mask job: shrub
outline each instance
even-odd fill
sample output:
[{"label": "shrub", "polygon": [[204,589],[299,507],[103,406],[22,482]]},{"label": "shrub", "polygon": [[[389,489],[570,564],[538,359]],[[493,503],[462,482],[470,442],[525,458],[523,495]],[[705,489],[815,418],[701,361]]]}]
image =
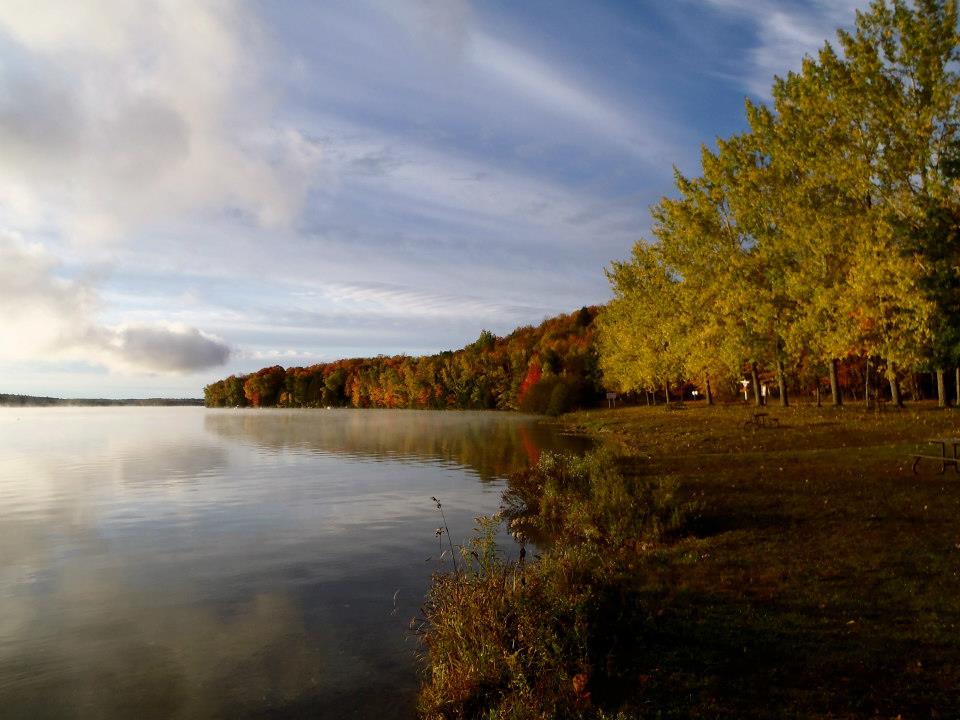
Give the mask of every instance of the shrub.
[{"label": "shrub", "polygon": [[506,563],[497,552],[494,539],[502,518],[479,518],[474,539],[460,551],[464,559],[457,573],[435,575],[424,608],[421,638],[427,672],[419,698],[419,711],[426,718],[604,718],[620,709],[636,690],[635,671],[651,613],[630,579],[624,559],[654,546],[667,528],[679,526],[685,509],[675,503],[671,483],[625,477],[612,453],[600,450],[582,457],[545,453],[535,467],[513,476],[503,510],[512,530],[519,533],[533,532],[545,542],[543,554],[533,563]]}]

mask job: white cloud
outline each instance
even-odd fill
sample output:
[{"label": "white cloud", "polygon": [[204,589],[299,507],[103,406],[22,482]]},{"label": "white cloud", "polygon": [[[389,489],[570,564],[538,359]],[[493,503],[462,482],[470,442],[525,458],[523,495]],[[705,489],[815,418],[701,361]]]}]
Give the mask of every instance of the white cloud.
[{"label": "white cloud", "polygon": [[459,153],[440,150],[355,124],[350,125],[327,118],[317,120],[315,142],[324,157],[324,167],[330,178],[324,189],[332,197],[376,197],[378,206],[414,212],[427,221],[472,226],[488,237],[501,236],[507,226],[517,242],[521,231],[526,231],[521,240],[528,245],[549,245],[556,249],[582,246],[586,237],[593,242],[619,243],[634,238],[646,221],[645,210],[633,204],[619,204],[581,190],[575,191],[552,180]]},{"label": "white cloud", "polygon": [[754,23],[759,43],[750,51],[743,79],[746,89],[758,97],[769,98],[774,76],[784,76],[790,70],[799,68],[803,57],[808,54],[813,55],[828,41],[836,46],[836,29],[852,27],[856,11],[867,6],[867,0],[818,0],[800,5],[779,0],[698,0],[721,11]]},{"label": "white cloud", "polygon": [[509,304],[467,295],[456,295],[413,290],[409,288],[382,283],[355,284],[331,283],[321,287],[318,296],[333,313],[359,317],[369,315],[388,318],[401,318],[456,319],[478,317],[511,317],[518,310]]},{"label": "white cloud", "polygon": [[404,27],[406,31],[416,38],[420,47],[451,58],[462,54],[468,42],[474,20],[472,9],[468,0],[408,0],[402,3],[395,0],[374,0],[375,6]]},{"label": "white cloud", "polygon": [[4,162],[0,166],[0,222],[26,229],[50,226],[73,240],[97,242],[121,238],[127,231],[193,214],[238,211],[269,227],[289,222],[297,215],[315,161],[295,131],[272,125],[272,97],[264,88],[259,63],[268,55],[265,42],[242,5],[218,0],[158,0],[136,4],[120,0],[85,0],[73,2],[0,0],[0,144],[4,149]]},{"label": "white cloud", "polygon": [[553,110],[606,133],[610,133],[621,139],[628,139],[636,132],[628,119],[608,102],[574,83],[536,57],[521,51],[502,41],[482,33],[474,33],[470,39],[469,58],[477,67],[518,91],[528,98]]},{"label": "white cloud", "polygon": [[57,263],[40,245],[27,243],[10,235],[0,234],[0,315],[4,323],[0,338],[0,361],[38,359],[77,360],[101,365],[120,372],[181,374],[223,365],[230,357],[230,349],[223,341],[190,327],[170,324],[107,326],[96,321],[100,301],[91,279],[64,279],[56,274]]}]

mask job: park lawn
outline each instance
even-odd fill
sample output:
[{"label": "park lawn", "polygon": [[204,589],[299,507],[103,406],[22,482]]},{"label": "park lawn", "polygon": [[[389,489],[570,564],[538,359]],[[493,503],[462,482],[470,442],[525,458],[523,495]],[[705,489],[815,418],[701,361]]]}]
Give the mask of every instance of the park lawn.
[{"label": "park lawn", "polygon": [[699,402],[671,412],[660,406],[588,411],[563,416],[563,421],[610,443],[625,455],[625,469],[640,476],[671,476],[679,481],[680,495],[697,506],[681,534],[655,551],[638,551],[629,576],[646,618],[626,680],[626,716],[761,718],[800,717],[846,718],[851,717],[960,718],[960,475],[925,461],[914,476],[911,452],[938,453],[927,439],[960,436],[960,412],[919,403],[875,415],[859,406],[764,408],[781,422],[776,429],[743,429],[754,408],[744,405],[708,407]]}]

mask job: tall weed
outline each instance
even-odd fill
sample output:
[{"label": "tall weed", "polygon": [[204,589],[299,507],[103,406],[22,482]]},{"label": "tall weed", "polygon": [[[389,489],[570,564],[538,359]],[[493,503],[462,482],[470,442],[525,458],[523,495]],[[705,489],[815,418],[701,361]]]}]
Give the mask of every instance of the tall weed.
[{"label": "tall weed", "polygon": [[[624,568],[623,555],[655,546],[666,530],[681,523],[684,510],[676,505],[671,483],[623,476],[612,453],[598,451],[583,457],[545,454],[534,468],[515,475],[505,496],[505,517],[479,518],[474,538],[462,549],[461,573],[436,574],[426,600],[421,636],[426,675],[419,699],[420,713],[426,718],[474,718],[524,720],[535,718],[603,718],[605,711],[616,711],[622,688],[630,683],[631,661],[643,640],[649,615]],[[507,563],[496,550],[495,536],[505,518],[514,532],[534,535],[544,552],[534,563]]]}]

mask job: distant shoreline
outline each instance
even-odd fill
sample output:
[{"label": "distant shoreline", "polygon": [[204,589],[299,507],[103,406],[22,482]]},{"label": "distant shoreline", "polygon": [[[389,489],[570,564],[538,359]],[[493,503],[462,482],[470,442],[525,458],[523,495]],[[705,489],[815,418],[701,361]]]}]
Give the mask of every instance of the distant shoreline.
[{"label": "distant shoreline", "polygon": [[203,398],[150,398],[138,399],[130,398],[122,399],[88,398],[71,399],[51,397],[10,394],[0,394],[0,407],[42,407],[65,406],[88,406],[92,407],[101,406],[204,406]]}]

